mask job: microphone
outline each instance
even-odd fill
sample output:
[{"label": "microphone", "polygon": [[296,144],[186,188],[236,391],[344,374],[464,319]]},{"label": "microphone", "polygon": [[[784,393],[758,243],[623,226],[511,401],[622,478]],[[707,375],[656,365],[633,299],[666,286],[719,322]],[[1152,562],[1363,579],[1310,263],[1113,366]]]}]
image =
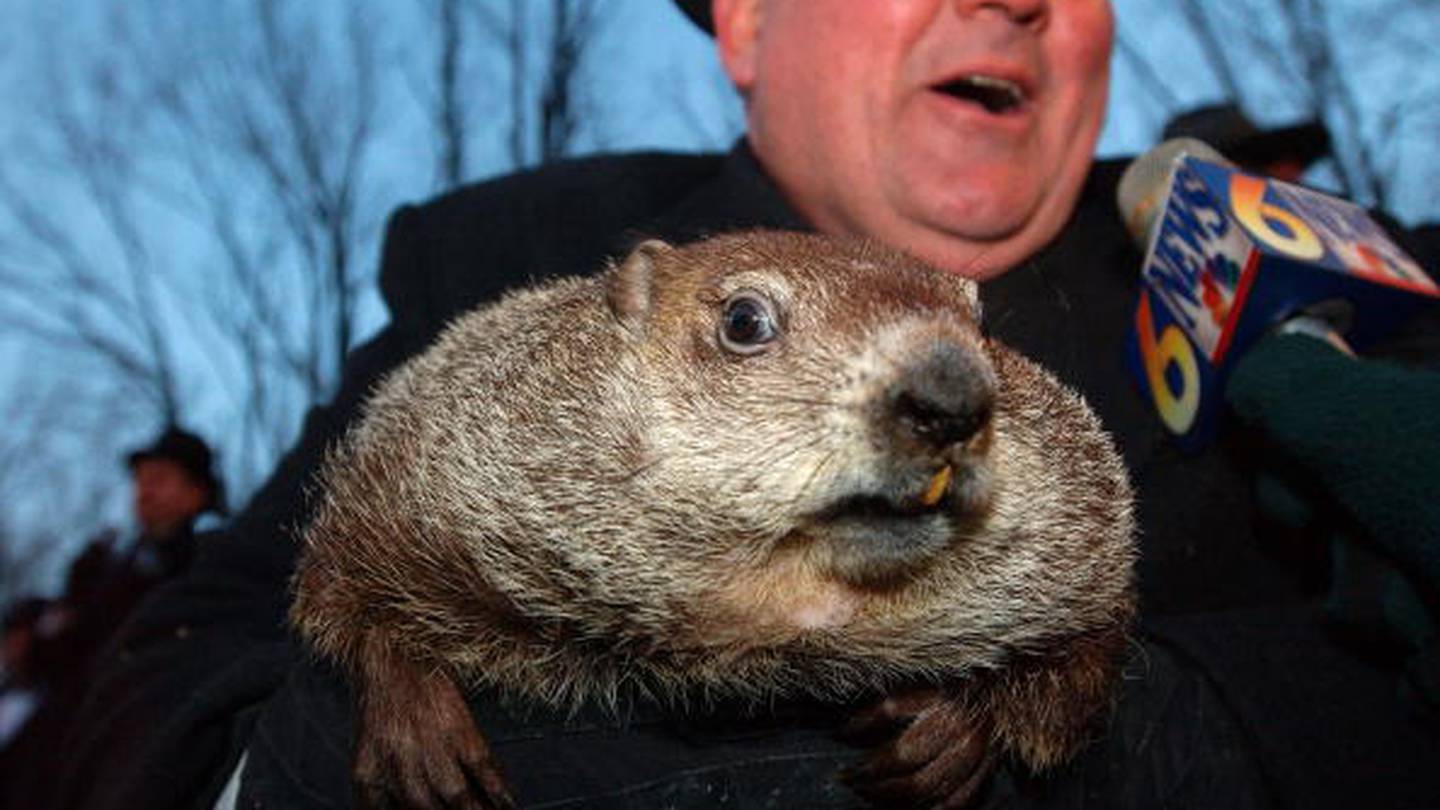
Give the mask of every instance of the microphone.
[{"label": "microphone", "polygon": [[1202,141],[1182,138],[1165,142],[1131,162],[1116,192],[1121,216],[1145,255],[1139,299],[1127,348],[1128,362],[1141,388],[1153,401],[1163,424],[1183,449],[1197,451],[1214,436],[1222,410],[1224,382],[1234,359],[1278,324],[1287,322],[1285,329],[1364,348],[1417,312],[1440,301],[1440,288],[1359,206],[1300,186],[1243,172]]}]

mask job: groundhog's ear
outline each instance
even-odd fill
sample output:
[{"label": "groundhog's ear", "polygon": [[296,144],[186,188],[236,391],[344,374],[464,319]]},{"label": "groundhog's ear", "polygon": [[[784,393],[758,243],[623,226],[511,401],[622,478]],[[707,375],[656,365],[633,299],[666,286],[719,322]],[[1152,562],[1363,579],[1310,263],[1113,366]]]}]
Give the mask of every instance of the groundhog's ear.
[{"label": "groundhog's ear", "polygon": [[658,240],[647,240],[634,248],[621,264],[611,267],[606,276],[606,288],[609,305],[616,319],[629,331],[637,335],[642,334],[653,302],[651,295],[655,259],[674,250],[668,243]]}]

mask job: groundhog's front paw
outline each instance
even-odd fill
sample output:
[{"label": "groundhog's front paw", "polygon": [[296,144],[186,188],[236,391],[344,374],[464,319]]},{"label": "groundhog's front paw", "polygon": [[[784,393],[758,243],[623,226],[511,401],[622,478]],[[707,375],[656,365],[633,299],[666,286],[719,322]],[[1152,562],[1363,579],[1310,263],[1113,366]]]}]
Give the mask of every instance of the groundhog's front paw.
[{"label": "groundhog's front paw", "polygon": [[466,810],[508,810],[515,807],[498,764],[486,742],[472,720],[462,696],[449,678],[439,674],[421,675],[410,673],[413,677],[398,677],[381,687],[368,687],[362,700],[352,773],[358,805],[363,808],[462,808]]},{"label": "groundhog's front paw", "polygon": [[863,761],[841,775],[846,784],[864,799],[877,805],[905,807],[961,808],[974,798],[993,770],[997,759],[989,718],[981,716],[958,695],[939,689],[919,689],[890,696],[855,715],[842,733],[847,742],[872,749]]}]

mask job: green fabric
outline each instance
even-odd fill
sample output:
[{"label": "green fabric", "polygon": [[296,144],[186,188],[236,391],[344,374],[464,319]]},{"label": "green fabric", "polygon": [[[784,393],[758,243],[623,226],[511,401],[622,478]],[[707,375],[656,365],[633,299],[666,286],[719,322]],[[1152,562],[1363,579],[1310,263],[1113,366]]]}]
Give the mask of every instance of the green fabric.
[{"label": "green fabric", "polygon": [[1273,470],[1256,478],[1257,501],[1269,518],[1288,528],[1308,531],[1330,546],[1333,578],[1326,602],[1328,613],[1344,628],[1373,640],[1402,648],[1410,654],[1410,687],[1431,701],[1440,700],[1440,682],[1433,665],[1440,647],[1440,448],[1440,372],[1412,369],[1380,361],[1347,357],[1312,337],[1270,335],[1242,358],[1227,381],[1226,398],[1237,420],[1269,441]]},{"label": "green fabric", "polygon": [[1245,355],[1233,371],[1227,386],[1227,398],[1240,421],[1261,431],[1293,461],[1316,478],[1341,509],[1361,526],[1386,554],[1431,588],[1440,587],[1440,373],[1408,369],[1383,362],[1348,358],[1315,339],[1302,336],[1270,336]]}]

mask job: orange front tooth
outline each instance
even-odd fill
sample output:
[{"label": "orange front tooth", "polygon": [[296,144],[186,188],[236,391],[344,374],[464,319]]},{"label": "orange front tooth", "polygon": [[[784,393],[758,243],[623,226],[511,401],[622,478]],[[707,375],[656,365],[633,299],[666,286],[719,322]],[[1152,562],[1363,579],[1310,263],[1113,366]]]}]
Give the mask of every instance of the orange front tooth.
[{"label": "orange front tooth", "polygon": [[948,489],[952,476],[952,467],[946,464],[932,477],[926,490],[920,498],[920,503],[926,507],[931,507],[938,503]]}]

